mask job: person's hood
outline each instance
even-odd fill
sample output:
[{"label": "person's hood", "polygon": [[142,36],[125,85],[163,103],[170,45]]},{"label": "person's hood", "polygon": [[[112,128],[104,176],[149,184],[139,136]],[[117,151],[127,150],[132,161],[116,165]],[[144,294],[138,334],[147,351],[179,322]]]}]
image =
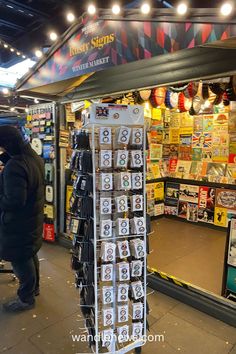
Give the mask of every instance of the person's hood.
[{"label": "person's hood", "polygon": [[22,151],[28,142],[24,137],[21,132],[16,128],[12,126],[6,126],[8,125],[4,126],[0,126],[0,148],[2,148],[11,156],[21,154]]}]

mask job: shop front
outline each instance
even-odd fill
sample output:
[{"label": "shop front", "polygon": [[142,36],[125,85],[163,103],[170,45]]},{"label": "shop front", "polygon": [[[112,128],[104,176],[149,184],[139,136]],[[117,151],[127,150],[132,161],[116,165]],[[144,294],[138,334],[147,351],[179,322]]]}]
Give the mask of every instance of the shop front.
[{"label": "shop front", "polygon": [[73,154],[70,142],[81,126],[85,110],[92,104],[106,104],[119,109],[127,105],[143,105],[147,136],[146,207],[151,220],[151,231],[149,235],[148,284],[152,287],[184,301],[235,326],[236,270],[236,221],[236,105],[235,24],[214,20],[193,20],[186,22],[165,18],[165,22],[155,19],[143,21],[134,17],[115,20],[104,13],[99,18],[89,19],[85,16],[79,24],[75,25],[30,74],[19,83],[17,89],[19,94],[51,98],[52,104],[32,106],[26,127],[40,155],[44,157],[46,174],[45,239],[53,241],[55,232],[61,241],[70,240],[72,219],[70,204],[74,176],[71,162]]}]

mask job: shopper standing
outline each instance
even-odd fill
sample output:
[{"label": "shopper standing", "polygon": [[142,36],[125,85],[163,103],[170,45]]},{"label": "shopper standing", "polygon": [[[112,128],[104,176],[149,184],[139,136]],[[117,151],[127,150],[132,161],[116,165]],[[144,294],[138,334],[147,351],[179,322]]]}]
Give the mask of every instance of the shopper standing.
[{"label": "shopper standing", "polygon": [[3,305],[5,310],[13,312],[27,310],[33,308],[35,303],[35,296],[39,294],[39,263],[37,254],[42,244],[44,193],[44,167],[42,159],[35,153],[28,142],[16,128],[9,126],[0,126],[0,148],[8,154],[10,158],[6,163],[4,168],[0,176],[0,211],[1,215],[0,224],[0,259],[11,262],[14,272],[20,283],[16,299]]}]

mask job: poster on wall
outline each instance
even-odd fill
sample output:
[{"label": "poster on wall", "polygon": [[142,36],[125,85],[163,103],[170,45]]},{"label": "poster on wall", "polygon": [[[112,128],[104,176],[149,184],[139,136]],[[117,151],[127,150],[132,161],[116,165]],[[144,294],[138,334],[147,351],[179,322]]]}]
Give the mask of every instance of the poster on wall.
[{"label": "poster on wall", "polygon": [[162,157],[162,144],[150,144],[149,147],[150,154],[150,158],[151,162],[153,160],[160,160]]},{"label": "poster on wall", "polygon": [[198,220],[198,205],[193,203],[188,203],[187,206],[187,220],[193,222],[197,222]]},{"label": "poster on wall", "polygon": [[233,210],[236,210],[236,190],[224,189],[216,189],[216,206],[221,208],[225,208]]},{"label": "poster on wall", "polygon": [[210,148],[212,144],[212,134],[207,132],[202,132],[204,133],[199,132],[195,132],[193,135],[192,140],[192,147],[195,148]]},{"label": "poster on wall", "polygon": [[211,132],[213,128],[213,115],[204,115],[203,118],[203,131],[206,132]]},{"label": "poster on wall", "polygon": [[198,209],[198,221],[200,222],[209,223],[213,224],[214,222],[214,209],[213,211],[208,209]]},{"label": "poster on wall", "polygon": [[193,128],[193,123],[194,119],[193,116],[189,115],[189,113],[187,112],[182,112],[184,113],[180,113],[180,126],[183,127],[191,127],[192,130]]},{"label": "poster on wall", "polygon": [[192,151],[192,160],[195,161],[201,161],[202,157],[202,148],[193,148]]},{"label": "poster on wall", "polygon": [[176,112],[171,112],[170,119],[170,127],[173,128],[179,128],[180,126],[180,113]]},{"label": "poster on wall", "polygon": [[207,164],[207,170],[206,174],[210,176],[210,175],[215,176],[225,176],[226,170],[226,164],[220,163],[214,163],[212,162]]},{"label": "poster on wall", "polygon": [[225,208],[215,207],[214,214],[214,223],[216,226],[227,227],[227,209]]},{"label": "poster on wall", "polygon": [[180,134],[180,145],[191,146],[192,142],[192,134]]},{"label": "poster on wall", "polygon": [[189,176],[191,165],[191,161],[178,160],[177,164],[176,173],[176,177],[179,178],[188,178]]},{"label": "poster on wall", "polygon": [[219,131],[213,131],[212,138],[212,143],[213,147],[215,144],[216,146],[220,145],[224,147],[227,147],[228,149],[229,143],[229,135],[228,133],[224,133],[223,131],[223,133]]},{"label": "poster on wall", "polygon": [[170,144],[179,144],[180,138],[179,133],[179,129],[177,128],[170,128]]},{"label": "poster on wall", "polygon": [[199,188],[199,186],[183,184],[180,184],[179,195],[179,199],[180,201],[184,201],[196,204],[198,204]]},{"label": "poster on wall", "polygon": [[198,221],[201,222],[210,223],[214,223],[214,217],[215,197],[215,189],[210,187],[202,186],[200,186],[199,189],[198,211]]},{"label": "poster on wall", "polygon": [[202,149],[202,161],[209,162],[213,161],[212,160],[212,150],[210,149]]},{"label": "poster on wall", "polygon": [[213,146],[212,149],[212,161],[215,162],[220,162],[227,163],[228,161],[229,155],[229,151],[228,147],[223,147],[220,145],[216,146]]},{"label": "poster on wall", "polygon": [[203,130],[203,116],[199,115],[200,116],[194,116],[194,122],[193,126],[194,132],[202,132]]},{"label": "poster on wall", "polygon": [[221,113],[219,114],[214,114],[213,117],[213,125],[216,126],[226,126],[227,128],[228,124],[228,113]]},{"label": "poster on wall", "polygon": [[164,212],[166,215],[173,215],[177,216],[178,214],[178,206],[176,206],[166,205],[165,203]]},{"label": "poster on wall", "polygon": [[165,203],[169,205],[175,205],[175,207],[178,203],[179,195],[179,191],[180,185],[176,183],[167,182],[166,184],[165,199]]},{"label": "poster on wall", "polygon": [[155,200],[160,201],[164,200],[164,182],[158,182],[154,184],[154,196]]},{"label": "poster on wall", "polygon": [[169,130],[164,130],[163,132],[163,136],[162,143],[165,144],[170,144],[170,134]]},{"label": "poster on wall", "polygon": [[179,148],[178,153],[178,157],[180,160],[191,161],[192,159],[192,148],[189,146],[184,145],[180,145]]},{"label": "poster on wall", "polygon": [[176,159],[170,159],[169,162],[169,173],[172,174],[176,172],[177,164],[178,160]]},{"label": "poster on wall", "polygon": [[236,112],[230,112],[228,118],[228,129],[229,133],[234,132],[232,133],[236,132]]}]

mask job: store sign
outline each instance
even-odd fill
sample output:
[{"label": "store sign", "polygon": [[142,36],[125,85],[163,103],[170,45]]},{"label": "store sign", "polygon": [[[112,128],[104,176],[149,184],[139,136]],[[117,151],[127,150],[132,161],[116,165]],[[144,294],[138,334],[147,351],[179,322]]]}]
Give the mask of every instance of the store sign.
[{"label": "store sign", "polygon": [[187,48],[192,48],[196,46],[230,37],[232,28],[228,25],[224,24],[204,24],[151,22],[131,21],[92,20],[86,19],[82,27],[59,49],[54,54],[23,86],[22,89],[28,89],[45,85],[105,69],[114,66],[149,58]]}]

